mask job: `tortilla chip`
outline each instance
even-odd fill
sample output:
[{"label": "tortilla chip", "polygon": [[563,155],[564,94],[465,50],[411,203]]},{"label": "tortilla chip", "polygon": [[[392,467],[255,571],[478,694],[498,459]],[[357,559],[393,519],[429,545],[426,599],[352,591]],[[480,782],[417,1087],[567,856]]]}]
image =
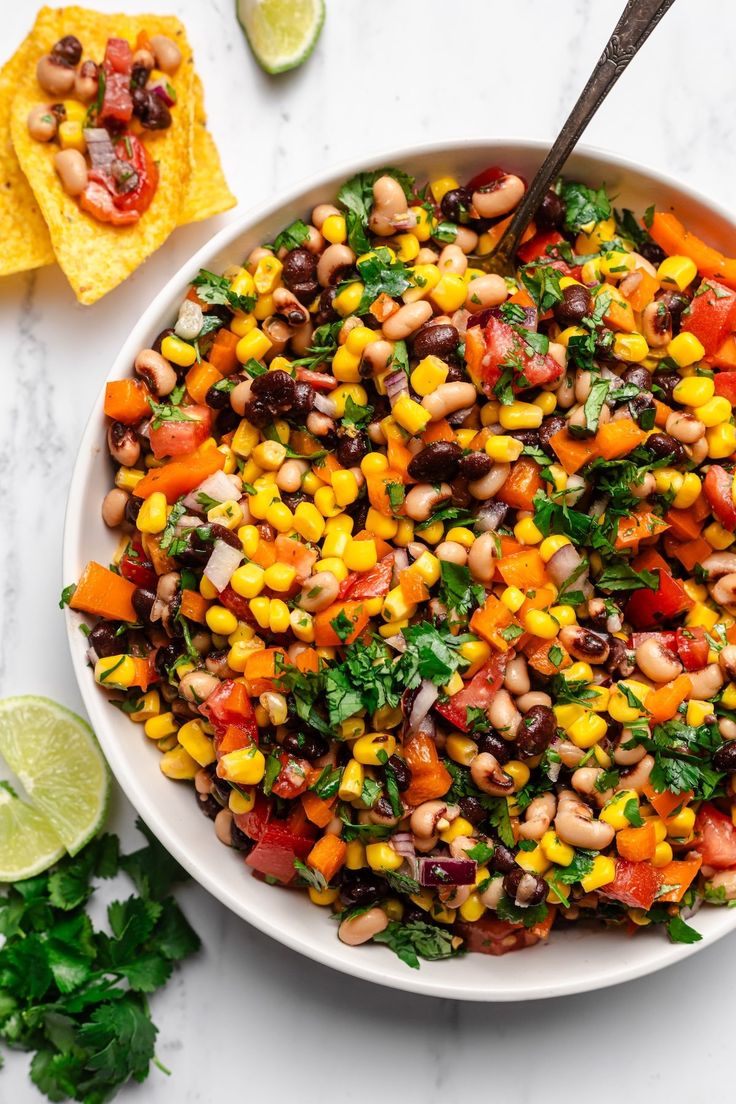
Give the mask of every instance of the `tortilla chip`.
[{"label": "tortilla chip", "polygon": [[[20,166],[10,135],[11,104],[21,75],[30,67],[34,67],[39,53],[32,31],[0,72],[0,225],[3,229],[3,251],[0,257],[0,277],[51,264],[56,260],[49,232],[38,204]],[[231,208],[238,203],[226,184],[215,142],[207,130],[203,88],[200,78],[194,73],[194,127],[192,145],[193,169],[177,225],[201,221]]]},{"label": "tortilla chip", "polygon": [[201,221],[236,206],[237,200],[228,187],[222,169],[219,154],[213,138],[207,129],[202,81],[194,72],[194,122],[193,144],[194,168],[178,225]]},{"label": "tortilla chip", "polygon": [[11,102],[21,77],[32,63],[35,50],[32,32],[26,38],[14,55],[0,70],[0,225],[2,229],[2,249],[0,253],[0,277],[53,263],[55,259],[50,237],[43,216],[19,163],[12,145],[10,131]]},{"label": "tortilla chip", "polygon": [[194,117],[193,58],[182,24],[174,17],[106,15],[75,7],[40,10],[32,35],[36,57],[48,53],[56,41],[68,34],[75,34],[83,44],[83,56],[101,60],[109,37],[124,37],[133,42],[140,30],[164,34],[176,41],[182,52],[182,63],[171,80],[177,95],[170,129],[146,134],[146,146],[159,168],[159,183],[150,206],[135,225],[120,227],[103,224],[82,211],[76,199],[64,193],[53,166],[54,146],[35,141],[29,134],[26,121],[32,106],[49,98],[36,81],[35,64],[28,65],[19,80],[11,111],[11,137],[21,166],[45,218],[56,257],[80,302],[90,305],[118,285],[164,242],[177,224],[192,171],[192,132]]}]

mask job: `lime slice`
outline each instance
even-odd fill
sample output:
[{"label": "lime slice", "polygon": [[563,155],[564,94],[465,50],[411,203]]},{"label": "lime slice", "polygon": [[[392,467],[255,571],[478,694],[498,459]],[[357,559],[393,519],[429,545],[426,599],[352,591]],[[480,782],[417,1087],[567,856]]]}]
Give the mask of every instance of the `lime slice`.
[{"label": "lime slice", "polygon": [[42,814],[13,795],[9,789],[0,784],[0,882],[12,882],[31,877],[45,870],[60,858],[65,852],[64,846]]},{"label": "lime slice", "polygon": [[311,54],[318,38],[325,18],[324,0],[236,0],[236,12],[251,48],[258,62],[267,73],[276,74],[295,68],[304,62]]},{"label": "lime slice", "polygon": [[91,729],[82,719],[49,699],[29,695],[7,698],[0,702],[0,753],[19,780],[35,810],[43,816],[70,854],[75,855],[95,833],[104,819],[109,789],[109,776],[106,764]]}]

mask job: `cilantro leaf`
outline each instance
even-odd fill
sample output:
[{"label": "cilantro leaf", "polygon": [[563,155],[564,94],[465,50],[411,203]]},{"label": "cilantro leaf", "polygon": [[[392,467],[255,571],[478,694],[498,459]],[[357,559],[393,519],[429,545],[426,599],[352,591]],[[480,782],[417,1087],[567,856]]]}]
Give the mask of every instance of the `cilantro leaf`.
[{"label": "cilantro leaf", "polygon": [[407,646],[395,666],[396,679],[399,684],[409,688],[415,688],[424,678],[438,685],[445,685],[457,669],[464,662],[458,650],[458,639],[446,630],[438,629],[427,621],[417,624],[408,626],[401,631]]},{"label": "cilantro leaf", "polygon": [[580,183],[563,181],[560,190],[561,197],[565,206],[565,229],[571,232],[576,232],[584,229],[592,223],[597,223],[609,218],[612,210],[610,202],[603,188],[594,190]]},{"label": "cilantro leaf", "polygon": [[230,291],[230,281],[225,277],[202,268],[192,282],[192,286],[196,288],[198,297],[201,301],[210,305],[218,305],[225,306],[232,310],[239,310],[249,314],[254,307],[256,300],[254,296],[239,295]]},{"label": "cilantro leaf", "polygon": [[702,940],[702,935],[684,921],[681,916],[677,915],[668,921],[666,925],[667,934],[671,942],[676,943],[691,944]]},{"label": "cilantro leaf", "polygon": [[275,253],[284,248],[290,251],[303,245],[309,238],[309,229],[302,219],[297,219],[277,235],[272,244],[272,247]]},{"label": "cilantro leaf", "polygon": [[68,606],[77,588],[77,584],[69,584],[62,589],[58,605],[61,610],[66,606]]},{"label": "cilantro leaf", "polygon": [[539,923],[543,922],[548,912],[548,906],[544,903],[535,906],[519,907],[509,897],[503,897],[499,900],[496,910],[498,919],[514,923],[522,923],[525,928],[530,928]]},{"label": "cilantro leaf", "polygon": [[468,568],[464,565],[457,564],[450,561],[441,561],[440,566],[441,570],[440,585],[438,595],[439,599],[446,607],[448,611],[456,613],[460,619],[468,617],[473,610],[485,601],[485,591],[482,585],[474,582]]},{"label": "cilantro leaf", "polygon": [[344,412],[341,419],[343,426],[352,426],[356,428],[363,428],[370,422],[373,415],[373,406],[361,406],[356,403],[350,395],[348,395],[346,401]]},{"label": "cilantro leaf", "polygon": [[648,570],[637,571],[625,561],[615,558],[614,562],[608,562],[596,580],[596,584],[599,588],[610,592],[619,591],[628,591],[646,588],[656,591],[659,585],[659,579],[657,574]]},{"label": "cilantro leaf", "polygon": [[415,181],[402,171],[392,168],[383,168],[367,173],[359,173],[344,183],[338,193],[338,201],[346,210],[346,221],[349,246],[359,255],[368,252],[372,246],[368,234],[368,223],[374,200],[373,195],[373,185],[381,176],[390,175],[401,184],[407,198],[411,198]]},{"label": "cilantro leaf", "polygon": [[367,257],[357,262],[357,269],[364,288],[359,306],[356,313],[360,315],[365,314],[373,302],[382,294],[395,298],[399,297],[411,284],[408,268],[400,260],[392,260],[388,248],[378,247],[370,252]]},{"label": "cilantro leaf", "polygon": [[419,920],[404,924],[392,920],[386,928],[373,937],[375,942],[386,944],[407,965],[415,969],[419,968],[419,959],[436,960],[450,957],[457,953],[453,948],[451,932],[437,926]]}]

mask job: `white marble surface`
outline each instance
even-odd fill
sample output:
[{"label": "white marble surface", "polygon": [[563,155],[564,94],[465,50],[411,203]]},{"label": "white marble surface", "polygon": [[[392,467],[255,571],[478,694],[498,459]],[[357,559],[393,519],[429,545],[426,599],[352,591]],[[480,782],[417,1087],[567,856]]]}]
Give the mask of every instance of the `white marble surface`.
[{"label": "white marble surface", "polygon": [[[519,1006],[467,1006],[390,992],[322,969],[252,930],[191,884],[180,895],[205,947],[151,1003],[160,1028],[159,1055],[172,1072],[170,1080],[154,1069],[146,1086],[125,1091],[119,1099],[164,1104],[213,1100],[217,1096],[283,1099],[288,1091],[309,1104],[337,1094],[348,1103],[383,1097],[436,1102],[462,1093],[480,1098],[506,1092],[519,1104],[544,1100],[560,1104],[578,1087],[600,1101],[702,1099],[732,1080],[731,975],[736,947],[734,936],[662,974],[602,993]],[[327,164],[416,140],[484,136],[551,138],[603,45],[623,0],[512,0],[328,0],[328,18],[319,46],[306,68],[273,81],[257,70],[236,24],[231,0],[179,0],[155,6],[145,0],[96,0],[105,9],[173,8],[186,22],[205,84],[211,124],[241,211]],[[105,373],[130,325],[177,266],[216,229],[209,223],[178,232],[128,283],[91,309],[78,306],[58,270],[0,281],[1,393],[0,406],[0,694],[40,692],[81,710],[58,608],[62,514],[77,441]],[[736,31],[736,11],[729,0],[679,0],[589,129],[588,140],[670,172],[728,205],[736,202],[731,41]],[[0,1102],[40,1100],[25,1079],[26,1057],[12,1056],[0,1077]],[[4,56],[27,33],[33,5],[2,0]],[[114,802],[112,826],[131,840],[133,812],[119,793]]]}]

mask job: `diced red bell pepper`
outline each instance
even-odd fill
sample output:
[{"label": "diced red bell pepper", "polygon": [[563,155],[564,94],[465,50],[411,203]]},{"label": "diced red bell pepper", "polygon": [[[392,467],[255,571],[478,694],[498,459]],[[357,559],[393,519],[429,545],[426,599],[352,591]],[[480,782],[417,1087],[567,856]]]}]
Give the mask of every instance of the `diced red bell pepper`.
[{"label": "diced red bell pepper", "polygon": [[296,872],[294,865],[295,860],[305,861],[313,845],[312,839],[297,836],[290,832],[283,821],[270,820],[259,841],[246,858],[246,864],[255,870],[284,884],[289,884],[295,876]]},{"label": "diced red bell pepper", "polygon": [[614,859],[616,874],[614,881],[602,887],[600,891],[603,895],[618,901],[629,907],[648,910],[654,902],[661,883],[659,873],[648,861],[636,862],[620,858]]},{"label": "diced red bell pepper", "polygon": [[517,250],[517,257],[525,265],[541,258],[546,259],[556,255],[555,246],[559,245],[566,240],[559,232],[552,230],[537,232],[531,239],[520,246]]},{"label": "diced red bell pepper", "polygon": [[155,592],[157,585],[157,576],[151,562],[147,558],[142,546],[135,541],[132,546],[133,555],[127,552],[122,556],[119,567],[122,577],[138,586]]},{"label": "diced red bell pepper", "polygon": [[490,166],[473,176],[465,187],[471,193],[478,190],[507,175],[503,169],[497,166]]},{"label": "diced red bell pepper", "polygon": [[732,489],[733,475],[720,465],[711,465],[703,483],[703,491],[711,507],[714,514],[723,527],[732,532],[736,527],[736,505],[734,505]]},{"label": "diced red bell pepper", "polygon": [[297,367],[296,372],[297,381],[309,383],[314,388],[318,390],[334,390],[338,385],[338,381],[332,376],[325,373],[316,372],[303,367]]},{"label": "diced red bell pepper", "polygon": [[[498,382],[507,365],[513,365],[511,385],[515,393],[532,388],[536,388],[560,378],[564,371],[563,366],[547,353],[543,355],[532,350],[514,328],[500,318],[491,315],[483,332],[485,351],[480,359],[478,370],[479,383],[486,394],[495,399],[494,387]],[[472,353],[467,359],[472,372]]]},{"label": "diced red bell pepper", "polygon": [[467,719],[467,708],[476,708],[485,710],[502,684],[508,655],[504,653],[495,655],[482,667],[463,689],[443,703],[436,705],[436,711],[454,727],[466,733],[470,726]]},{"label": "diced red bell pepper", "polygon": [[683,315],[681,330],[692,333],[700,341],[704,348],[706,357],[716,353],[723,340],[736,327],[736,293],[721,283],[711,278],[706,278],[701,283],[688,309]]},{"label": "diced red bell pepper", "polygon": [[664,559],[654,549],[648,549],[633,561],[633,569],[651,571],[658,575],[658,587],[655,591],[645,588],[635,591],[628,600],[626,607],[626,618],[635,630],[648,630],[670,621],[693,606],[693,601],[686,593],[681,583],[672,576]]},{"label": "diced red bell pepper", "polygon": [[693,627],[691,628],[678,628],[676,632],[676,650],[686,670],[691,671],[700,670],[708,664],[709,646],[705,631],[702,627]]},{"label": "diced red bell pepper", "polygon": [[379,561],[370,571],[362,573],[353,572],[345,580],[341,586],[339,596],[341,600],[354,599],[367,599],[386,595],[390,588],[394,558],[392,554]]},{"label": "diced red bell pepper", "polygon": [[281,769],[272,786],[272,791],[276,796],[286,799],[292,799],[304,792],[307,788],[311,769],[311,765],[308,760],[283,753],[280,755]]},{"label": "diced red bell pepper", "polygon": [[727,398],[732,405],[736,407],[736,371],[719,371],[714,376],[715,394]]},{"label": "diced red bell pepper", "polygon": [[249,600],[237,594],[229,584],[219,593],[218,598],[219,602],[228,609],[235,614],[238,619],[254,624],[255,620],[249,606]]},{"label": "diced red bell pepper", "polygon": [[532,946],[548,936],[554,916],[554,909],[550,909],[546,921],[528,929],[521,925],[499,920],[489,916],[485,916],[474,922],[458,922],[454,929],[464,939],[464,948],[469,952],[498,956]]},{"label": "diced red bell pepper", "polygon": [[720,869],[726,869],[736,866],[736,829],[730,817],[723,813],[711,803],[703,803],[696,814],[695,831],[697,839],[693,846],[702,855],[704,865]]},{"label": "diced red bell pepper", "polygon": [[93,171],[89,175],[89,180],[79,198],[80,207],[100,222],[116,225],[131,225],[137,222],[140,216],[136,210],[123,211],[116,207],[113,196],[101,178],[100,174]]},{"label": "diced red bell pepper", "polygon": [[245,813],[237,813],[233,814],[236,826],[250,838],[257,841],[261,839],[265,832],[272,815],[273,801],[258,790],[253,808]]}]

